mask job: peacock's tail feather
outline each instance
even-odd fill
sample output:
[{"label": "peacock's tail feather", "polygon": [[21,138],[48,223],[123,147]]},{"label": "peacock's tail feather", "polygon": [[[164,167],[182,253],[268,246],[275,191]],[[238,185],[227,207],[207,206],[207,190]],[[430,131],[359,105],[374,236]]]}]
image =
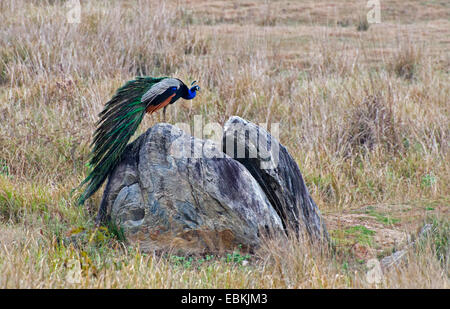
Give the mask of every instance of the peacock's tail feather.
[{"label": "peacock's tail feather", "polygon": [[122,154],[130,139],[137,129],[145,114],[146,110],[146,105],[141,102],[141,98],[145,92],[156,83],[160,82],[163,78],[139,77],[134,80],[127,82],[123,87],[119,88],[111,100],[106,103],[104,109],[99,115],[100,119],[97,123],[97,127],[91,147],[92,147],[89,164],[91,169],[89,174],[80,185],[80,187],[86,186],[84,191],[78,200],[78,204],[81,205],[99,189],[110,173],[119,162]]}]

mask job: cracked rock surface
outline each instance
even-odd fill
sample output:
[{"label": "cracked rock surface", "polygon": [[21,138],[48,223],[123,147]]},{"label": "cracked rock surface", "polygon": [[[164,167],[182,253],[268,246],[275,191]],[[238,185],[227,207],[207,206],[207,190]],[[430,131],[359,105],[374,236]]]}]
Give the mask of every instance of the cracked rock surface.
[{"label": "cracked rock surface", "polygon": [[225,124],[222,144],[224,152],[244,165],[258,182],[268,198],[271,204],[281,218],[284,228],[298,233],[303,233],[315,240],[321,240],[328,239],[328,233],[318,208],[309,193],[297,164],[284,146],[264,128],[234,115]]}]

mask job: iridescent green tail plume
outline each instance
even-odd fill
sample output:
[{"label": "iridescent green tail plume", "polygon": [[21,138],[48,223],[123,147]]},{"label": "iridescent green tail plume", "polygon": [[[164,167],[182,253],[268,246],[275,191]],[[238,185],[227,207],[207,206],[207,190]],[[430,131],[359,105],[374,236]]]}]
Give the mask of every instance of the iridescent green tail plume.
[{"label": "iridescent green tail plume", "polygon": [[81,205],[99,189],[110,173],[119,162],[122,154],[130,139],[137,129],[145,114],[147,105],[140,101],[144,93],[151,88],[154,84],[160,82],[163,78],[139,77],[134,80],[127,82],[124,86],[117,90],[116,94],[106,104],[103,111],[99,115],[100,119],[97,124],[97,128],[94,134],[94,139],[91,145],[92,149],[89,163],[91,170],[89,174],[79,186],[86,186],[77,203]]}]

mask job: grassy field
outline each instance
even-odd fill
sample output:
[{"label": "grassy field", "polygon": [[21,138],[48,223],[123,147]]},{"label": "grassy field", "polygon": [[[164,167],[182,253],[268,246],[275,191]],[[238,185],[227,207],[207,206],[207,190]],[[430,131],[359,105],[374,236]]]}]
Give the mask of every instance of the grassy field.
[{"label": "grassy field", "polygon": [[[82,1],[80,23],[67,23],[67,1],[0,0],[0,288],[61,288],[65,287],[100,288],[388,288],[449,288],[450,124],[449,113],[450,82],[450,6],[448,1],[381,0],[381,24],[364,23],[368,9],[364,1],[254,1]],[[124,82],[138,75],[175,76],[187,81],[197,79],[203,90],[195,100],[178,102],[166,111],[168,123],[190,122],[194,115],[202,115],[206,121],[223,123],[234,114],[256,123],[280,123],[280,139],[297,161],[310,191],[324,216],[333,241],[333,249],[310,248],[293,239],[268,241],[255,255],[248,255],[238,251],[224,255],[190,256],[144,254],[126,245],[111,231],[96,228],[93,222],[101,196],[99,191],[82,210],[75,205],[78,192],[71,196],[71,191],[86,175],[89,146],[97,117],[104,104]],[[405,261],[385,271],[382,281],[376,284],[367,280],[368,260],[385,256],[402,247],[426,223],[433,223],[433,233],[410,250]],[[61,241],[83,229],[88,237],[77,246]],[[162,119],[162,113],[145,118],[138,135]],[[70,280],[73,263],[82,268],[81,278]]]}]

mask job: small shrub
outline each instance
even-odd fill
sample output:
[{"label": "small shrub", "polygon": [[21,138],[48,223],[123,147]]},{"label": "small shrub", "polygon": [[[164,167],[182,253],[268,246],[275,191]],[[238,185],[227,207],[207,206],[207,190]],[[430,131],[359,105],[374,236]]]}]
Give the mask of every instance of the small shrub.
[{"label": "small shrub", "polygon": [[411,43],[407,45],[403,45],[395,54],[388,65],[389,71],[395,73],[397,77],[403,78],[407,80],[412,80],[417,74],[418,69],[421,59],[421,54],[420,50],[416,49]]},{"label": "small shrub", "polygon": [[344,19],[339,21],[338,20],[337,25],[338,25],[342,27],[346,27],[350,26],[351,23],[349,19]]},{"label": "small shrub", "polygon": [[363,16],[362,18],[361,16],[357,24],[357,31],[366,31],[368,30],[370,25],[366,17],[367,16]]},{"label": "small shrub", "polygon": [[431,173],[423,176],[421,180],[421,185],[424,187],[431,187],[436,184],[437,180],[435,175],[432,173]]},{"label": "small shrub", "polygon": [[275,26],[277,23],[277,18],[276,16],[268,15],[266,16],[260,20],[258,24],[261,26]]},{"label": "small shrub", "polygon": [[360,105],[354,107],[350,112],[349,126],[347,129],[346,156],[350,153],[361,152],[361,150],[371,150],[377,145],[383,146],[390,151],[402,149],[403,145],[399,130],[396,126],[397,121],[391,108],[386,103],[384,99],[379,95],[372,95],[365,98]]}]

